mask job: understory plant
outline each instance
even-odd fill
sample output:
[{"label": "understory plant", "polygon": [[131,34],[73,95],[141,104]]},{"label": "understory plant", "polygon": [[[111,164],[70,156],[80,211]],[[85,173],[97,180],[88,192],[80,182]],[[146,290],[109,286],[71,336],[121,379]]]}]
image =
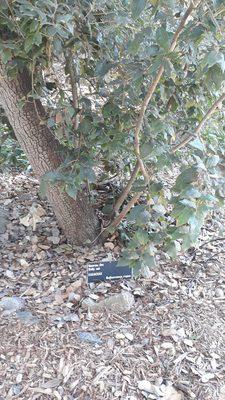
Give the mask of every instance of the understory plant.
[{"label": "understory plant", "polygon": [[40,177],[42,191],[51,186],[60,185],[60,189],[75,200],[80,192],[88,189],[90,196],[98,183],[114,179],[117,188],[116,195],[109,194],[103,212],[107,213],[107,223],[89,242],[94,243],[118,230],[127,245],[119,263],[132,266],[137,272],[142,266],[153,266],[159,248],[172,257],[188,249],[196,243],[206,216],[224,203],[225,189],[223,172],[225,135],[224,131],[225,77],[225,5],[223,0],[188,1],[170,0],[81,0],[75,1],[29,0],[14,0],[1,2],[0,21],[1,38],[0,45],[0,57],[3,68],[9,80],[16,80],[19,73],[26,68],[31,80],[30,90],[17,106],[23,108],[26,101],[41,102],[45,110],[45,115],[36,107],[40,125],[46,125],[60,144],[61,163],[54,169],[49,170]]}]

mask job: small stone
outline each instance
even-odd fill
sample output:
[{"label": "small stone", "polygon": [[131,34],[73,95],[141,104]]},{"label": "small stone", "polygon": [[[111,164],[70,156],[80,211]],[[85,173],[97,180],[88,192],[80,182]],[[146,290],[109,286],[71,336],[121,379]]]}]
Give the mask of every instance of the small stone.
[{"label": "small stone", "polygon": [[179,392],[172,386],[165,386],[163,390],[163,395],[162,400],[183,400],[184,398],[183,393]]},{"label": "small stone", "polygon": [[140,380],[142,381],[138,381],[138,389],[142,391],[144,391],[150,393],[154,393],[155,389],[155,387],[150,381],[144,380]]},{"label": "small stone", "polygon": [[169,342],[165,342],[161,344],[161,347],[164,349],[168,350],[169,349],[173,349],[174,347],[173,343]]},{"label": "small stone", "polygon": [[125,335],[119,332],[118,333],[117,332],[115,336],[116,338],[116,339],[120,340],[125,338]]},{"label": "small stone", "polygon": [[20,259],[20,261],[19,262],[22,267],[28,267],[29,265],[29,263],[24,259]]},{"label": "small stone", "polygon": [[18,311],[16,314],[17,318],[23,323],[26,325],[31,325],[39,323],[39,318],[35,316],[29,311]]},{"label": "small stone", "polygon": [[143,289],[141,288],[135,288],[133,292],[134,296],[142,297],[145,296],[145,293]]},{"label": "small stone", "polygon": [[171,336],[171,337],[177,334],[177,333],[176,329],[170,328],[166,329],[164,329],[161,333],[161,334],[163,337],[167,337]]},{"label": "small stone", "polygon": [[64,316],[63,317],[64,321],[69,322],[79,322],[80,320],[78,315],[74,313],[70,313],[72,314],[68,314]]},{"label": "small stone", "polygon": [[82,277],[81,279],[79,279],[75,281],[72,283],[71,282],[70,288],[73,290],[71,291],[75,291],[78,290],[82,285],[83,281]]},{"label": "small stone", "polygon": [[218,298],[223,298],[224,296],[224,291],[220,288],[216,288],[215,293],[215,297]]},{"label": "small stone", "polygon": [[193,347],[193,341],[189,339],[184,339],[183,341],[187,346],[192,347]]},{"label": "small stone", "polygon": [[106,299],[96,304],[97,308],[98,309],[102,309],[107,308],[115,312],[125,312],[130,310],[134,304],[135,300],[134,301],[134,297],[130,292],[124,291],[123,291],[119,294],[117,294]]},{"label": "small stone", "polygon": [[206,383],[210,380],[214,378],[216,376],[212,373],[204,373],[206,374],[202,375],[201,379],[202,383]]},{"label": "small stone", "polygon": [[96,307],[96,302],[90,298],[85,298],[82,302],[82,308],[86,309],[90,308],[91,310],[94,309],[95,305]]},{"label": "small stone", "polygon": [[186,335],[184,328],[179,328],[176,333],[180,338],[184,338]]},{"label": "small stone", "polygon": [[102,344],[102,341],[100,337],[93,333],[87,332],[77,332],[77,334],[80,340],[83,341],[88,342],[92,344],[100,344],[98,345]]},{"label": "small stone", "polygon": [[133,334],[129,333],[130,332],[125,332],[124,334],[126,338],[130,341],[133,341],[134,337]]},{"label": "small stone", "polygon": [[6,270],[4,274],[7,278],[12,279],[16,278],[15,277],[14,273],[12,273],[14,272],[10,270]]},{"label": "small stone", "polygon": [[23,373],[19,373],[16,378],[16,383],[18,384],[22,382],[23,375],[21,374]]},{"label": "small stone", "polygon": [[69,302],[76,303],[78,303],[81,299],[81,295],[77,294],[72,292],[71,294],[70,292],[68,298]]},{"label": "small stone", "polygon": [[112,242],[106,242],[104,245],[105,249],[109,250],[113,250],[115,246],[114,245]]},{"label": "small stone", "polygon": [[92,293],[90,295],[89,293],[89,298],[93,299],[94,300],[98,300],[99,298],[100,297],[96,294]]},{"label": "small stone", "polygon": [[130,292],[124,290],[119,294],[114,295],[103,300],[97,303],[95,302],[91,299],[85,299],[82,303],[82,307],[86,308],[90,307],[91,311],[94,312],[102,311],[103,310],[108,309],[116,313],[125,312],[130,311],[135,302],[134,297]]},{"label": "small stone", "polygon": [[1,307],[4,311],[5,315],[8,314],[10,314],[22,309],[25,305],[25,300],[21,298],[15,296],[13,297],[5,297],[1,299],[0,304],[0,309]]},{"label": "small stone", "polygon": [[55,236],[51,236],[47,238],[48,240],[49,241],[53,243],[55,245],[59,244],[60,242],[60,238]]},{"label": "small stone", "polygon": [[13,385],[12,389],[13,395],[19,395],[19,393],[20,393],[22,389],[22,385],[18,384],[14,384],[16,385]]}]

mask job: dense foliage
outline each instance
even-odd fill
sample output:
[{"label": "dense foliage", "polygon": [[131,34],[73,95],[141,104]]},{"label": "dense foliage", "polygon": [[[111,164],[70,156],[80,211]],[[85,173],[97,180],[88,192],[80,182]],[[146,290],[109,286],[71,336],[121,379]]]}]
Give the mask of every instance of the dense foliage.
[{"label": "dense foliage", "polygon": [[[54,131],[57,138],[64,145],[65,159],[60,169],[44,176],[42,184],[59,181],[70,196],[75,197],[82,184],[87,183],[91,191],[95,182],[116,175],[122,191],[130,177],[132,184],[123,200],[115,205],[115,200],[111,195],[103,211],[113,216],[109,231],[119,228],[127,246],[121,263],[128,263],[138,270],[142,265],[154,266],[154,256],[158,248],[162,246],[169,255],[173,256],[193,245],[198,238],[205,216],[223,202],[225,191],[220,165],[223,161],[225,137],[224,128],[223,94],[225,78],[225,2],[221,0],[195,1],[157,0],[81,0],[77,1],[23,0],[1,1],[0,22],[1,35],[0,56],[11,78],[23,67],[29,68],[32,78],[32,91],[29,95],[41,99],[49,115],[44,122]],[[149,88],[153,85],[160,71],[162,72],[143,113],[143,120],[138,131],[137,126]],[[190,6],[190,14],[182,27],[182,19]],[[174,40],[174,35],[180,27],[179,35]]]}]

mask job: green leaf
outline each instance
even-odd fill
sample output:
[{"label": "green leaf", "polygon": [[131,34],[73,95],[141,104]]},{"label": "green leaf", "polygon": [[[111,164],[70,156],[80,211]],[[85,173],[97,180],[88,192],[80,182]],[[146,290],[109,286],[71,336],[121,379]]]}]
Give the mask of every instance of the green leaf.
[{"label": "green leaf", "polygon": [[2,61],[5,65],[9,60],[11,60],[12,57],[12,53],[10,49],[6,48],[1,52],[1,55]]},{"label": "green leaf", "polygon": [[198,179],[199,171],[197,167],[195,166],[193,166],[186,169],[179,175],[173,188],[174,191],[179,192],[186,188],[188,185],[194,182]]},{"label": "green leaf", "polygon": [[145,252],[142,256],[141,260],[142,260],[143,265],[150,268],[154,268],[156,265],[155,257],[148,252]]},{"label": "green leaf", "polygon": [[106,61],[102,62],[98,62],[95,69],[95,74],[101,77],[104,77],[110,70],[111,69],[115,66],[115,64],[110,62],[111,61]]},{"label": "green leaf", "polygon": [[133,208],[128,215],[127,220],[130,222],[135,222],[139,225],[144,225],[148,223],[151,215],[150,214],[146,209],[144,205],[138,205],[134,207]]},{"label": "green leaf", "polygon": [[129,259],[125,256],[121,256],[123,257],[120,257],[117,263],[117,266],[122,266],[126,267],[130,265],[130,259]]},{"label": "green leaf", "polygon": [[170,216],[176,219],[177,226],[181,226],[185,224],[189,221],[190,217],[194,215],[195,214],[195,210],[193,207],[185,206],[180,202],[175,205],[173,210]]},{"label": "green leaf", "polygon": [[166,245],[165,250],[168,255],[172,258],[176,258],[178,254],[181,250],[181,246],[179,242],[177,241],[174,241],[170,242]]},{"label": "green leaf", "polygon": [[131,9],[132,17],[134,18],[138,18],[144,9],[146,5],[146,0],[132,0],[131,3]]},{"label": "green leaf", "polygon": [[133,240],[136,245],[136,247],[139,247],[140,244],[141,246],[145,245],[149,242],[149,238],[148,233],[144,230],[140,229],[134,233],[136,234],[134,235]]},{"label": "green leaf", "polygon": [[66,193],[71,197],[74,199],[76,199],[77,193],[77,187],[74,185],[67,185],[66,188]]},{"label": "green leaf", "polygon": [[189,32],[188,33],[189,38],[195,42],[196,44],[201,43],[202,39],[203,39],[206,32],[207,32],[207,28],[201,24],[199,24],[199,25],[195,27]]},{"label": "green leaf", "polygon": [[163,27],[159,27],[156,32],[156,41],[158,45],[162,48],[167,51],[169,49],[173,35],[171,32],[165,31],[167,30]]},{"label": "green leaf", "polygon": [[51,117],[49,119],[48,117],[47,124],[48,128],[53,128],[51,127],[55,126],[55,118]]},{"label": "green leaf", "polygon": [[104,117],[104,118],[116,116],[120,114],[120,108],[115,104],[110,101],[108,102],[104,105],[102,109],[102,113]]},{"label": "green leaf", "polygon": [[162,63],[164,67],[165,71],[165,74],[169,77],[171,77],[174,72],[175,74],[175,71],[172,63],[169,59],[165,58],[164,58]]},{"label": "green leaf", "polygon": [[211,51],[210,53],[206,55],[203,61],[203,67],[206,66],[209,68],[215,65],[215,64],[219,65],[223,73],[224,71],[225,73],[225,61],[224,54],[216,51]]},{"label": "green leaf", "polygon": [[189,186],[183,190],[180,194],[180,198],[188,198],[186,197],[191,198],[200,198],[201,196],[201,192],[196,188],[190,185],[191,186]]},{"label": "green leaf", "polygon": [[205,146],[202,141],[198,138],[197,138],[192,141],[190,143],[191,146],[202,151],[203,153],[206,149],[205,150]]},{"label": "green leaf", "polygon": [[191,201],[187,199],[182,199],[184,200],[180,200],[179,202],[184,205],[189,207],[192,208],[196,209],[196,205],[194,201]]},{"label": "green leaf", "polygon": [[209,157],[206,162],[206,167],[209,168],[215,167],[219,162],[220,161],[220,157],[217,155],[212,155],[214,156]]},{"label": "green leaf", "polygon": [[160,194],[159,193],[163,188],[163,184],[160,182],[153,182],[155,183],[150,184],[149,189],[149,194],[154,195]]},{"label": "green leaf", "polygon": [[209,68],[205,76],[206,82],[207,85],[210,90],[212,89],[212,83],[214,84],[216,89],[221,89],[221,86],[222,84],[225,80],[225,73],[223,73],[221,69],[218,65],[214,65],[213,67]]}]

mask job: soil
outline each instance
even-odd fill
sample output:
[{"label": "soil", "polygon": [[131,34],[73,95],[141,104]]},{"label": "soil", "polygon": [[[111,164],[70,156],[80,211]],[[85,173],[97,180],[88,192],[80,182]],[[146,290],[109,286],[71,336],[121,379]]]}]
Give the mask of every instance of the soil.
[{"label": "soil", "polygon": [[[223,213],[209,219],[204,228],[198,245],[175,261],[160,256],[157,267],[150,271],[147,278],[87,285],[87,267],[90,261],[117,258],[121,247],[113,239],[104,246],[97,246],[92,249],[84,248],[73,248],[67,244],[54,218],[52,211],[44,201],[39,198],[37,182],[30,174],[4,174],[0,179],[0,209],[3,215],[0,239],[1,250],[0,261],[0,302],[2,306],[0,324],[0,400],[21,399],[103,400],[110,399],[135,400],[143,399],[172,400],[192,399],[203,400],[225,400],[225,240],[218,228],[218,217],[223,226],[225,217]],[[97,313],[82,307],[82,301],[89,299],[98,302],[124,290],[133,294],[135,302],[130,311],[119,314],[106,309]]]}]

